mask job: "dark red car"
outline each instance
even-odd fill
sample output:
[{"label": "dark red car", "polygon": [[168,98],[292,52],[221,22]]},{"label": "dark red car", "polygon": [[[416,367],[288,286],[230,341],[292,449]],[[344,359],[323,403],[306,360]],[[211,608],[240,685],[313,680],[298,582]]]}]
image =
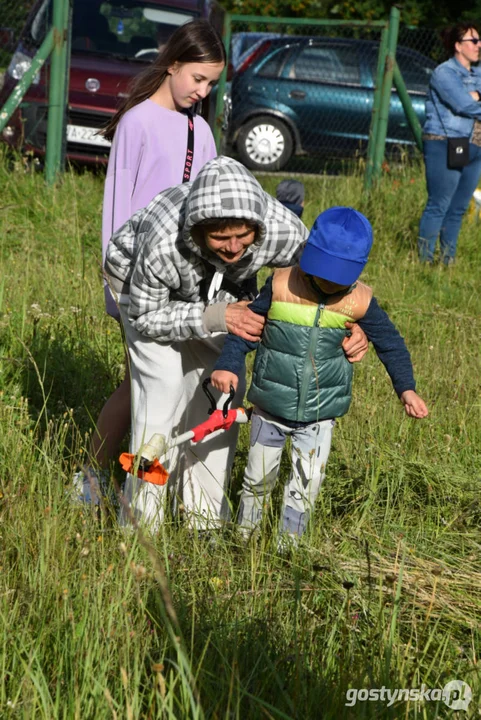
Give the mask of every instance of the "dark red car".
[{"label": "dark red car", "polygon": [[[92,162],[106,162],[111,144],[96,132],[104,126],[125,96],[131,79],[156,57],[159,50],[176,27],[196,17],[208,17],[219,30],[223,18],[219,6],[206,0],[74,0],[71,47],[70,84],[69,88],[66,145],[66,155],[71,161]],[[11,145],[40,155],[45,152],[47,123],[49,73],[47,64],[42,69],[4,130],[2,139]],[[27,70],[51,23],[52,0],[38,0],[31,11],[5,74],[4,85],[0,93],[0,109],[17,82]]]}]

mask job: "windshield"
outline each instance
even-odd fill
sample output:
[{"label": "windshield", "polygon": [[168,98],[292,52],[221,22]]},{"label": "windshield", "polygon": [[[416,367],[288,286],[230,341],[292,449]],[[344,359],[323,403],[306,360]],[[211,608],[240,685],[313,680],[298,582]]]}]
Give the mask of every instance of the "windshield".
[{"label": "windshield", "polygon": [[[76,53],[107,54],[147,62],[153,61],[174,30],[179,26],[193,19],[194,14],[152,2],[137,0],[82,0],[74,3],[72,30],[72,51]],[[31,25],[31,36],[37,46],[41,42],[49,25],[51,10],[51,0],[44,0]]]},{"label": "windshield", "polygon": [[37,46],[39,46],[45,37],[50,23],[50,17],[51,13],[50,0],[44,0],[34,18],[30,30],[31,37]]},{"label": "windshield", "polygon": [[85,1],[74,4],[74,13],[72,31],[72,50],[90,53],[115,55],[145,61],[152,61],[163,47],[174,30],[179,26],[192,19],[193,15],[139,1],[121,2],[114,0],[103,2],[96,0]]}]

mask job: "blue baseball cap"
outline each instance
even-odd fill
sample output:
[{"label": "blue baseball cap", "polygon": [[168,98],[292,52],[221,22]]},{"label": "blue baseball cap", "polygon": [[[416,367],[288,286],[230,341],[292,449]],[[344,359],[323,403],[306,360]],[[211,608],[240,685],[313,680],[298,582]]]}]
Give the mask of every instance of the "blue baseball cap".
[{"label": "blue baseball cap", "polygon": [[365,216],[352,208],[344,207],[333,207],[320,214],[316,220],[311,230],[300,260],[300,267],[306,273],[342,285],[350,285],[355,282],[361,273],[367,262],[373,241],[373,233],[371,225]]}]

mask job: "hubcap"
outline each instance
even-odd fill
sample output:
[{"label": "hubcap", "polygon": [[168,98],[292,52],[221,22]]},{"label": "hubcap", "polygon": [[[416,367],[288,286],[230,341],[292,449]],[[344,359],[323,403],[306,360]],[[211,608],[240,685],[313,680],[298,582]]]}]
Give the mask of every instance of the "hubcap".
[{"label": "hubcap", "polygon": [[247,135],[245,145],[247,154],[251,160],[259,164],[268,164],[278,161],[284,151],[285,143],[283,135],[278,128],[271,124],[266,123],[254,126]]}]

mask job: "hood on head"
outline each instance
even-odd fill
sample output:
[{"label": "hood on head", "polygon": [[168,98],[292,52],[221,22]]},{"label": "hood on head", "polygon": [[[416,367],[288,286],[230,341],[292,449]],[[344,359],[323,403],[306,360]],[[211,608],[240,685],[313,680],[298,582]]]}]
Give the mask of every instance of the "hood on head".
[{"label": "hood on head", "polygon": [[[267,198],[266,193],[255,178],[242,164],[231,158],[223,156],[219,156],[205,164],[192,184],[186,203],[185,212],[184,241],[189,248],[197,254],[202,254],[201,250],[194,242],[191,231],[194,226],[206,220],[226,218],[236,218],[240,220],[248,220],[257,224],[259,229],[256,235],[255,245],[263,244],[266,234],[266,228],[264,220],[267,210]],[[248,247],[246,254],[252,251]],[[219,265],[224,265],[218,258]]]}]

